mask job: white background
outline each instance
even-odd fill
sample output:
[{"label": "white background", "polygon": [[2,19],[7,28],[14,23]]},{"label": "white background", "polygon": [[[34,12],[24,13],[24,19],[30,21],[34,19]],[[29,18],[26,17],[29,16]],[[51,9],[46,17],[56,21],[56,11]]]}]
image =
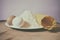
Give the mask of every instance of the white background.
[{"label": "white background", "polygon": [[59,0],[0,0],[0,6],[1,4],[0,9],[1,9],[0,14],[0,20],[6,20],[8,16],[12,15],[16,15],[17,16],[21,14],[24,10],[31,10],[33,14],[34,13],[38,13],[45,14],[52,16],[59,22],[60,22],[60,18],[58,17],[60,17],[59,13],[60,15],[59,11],[60,13],[59,8]]}]

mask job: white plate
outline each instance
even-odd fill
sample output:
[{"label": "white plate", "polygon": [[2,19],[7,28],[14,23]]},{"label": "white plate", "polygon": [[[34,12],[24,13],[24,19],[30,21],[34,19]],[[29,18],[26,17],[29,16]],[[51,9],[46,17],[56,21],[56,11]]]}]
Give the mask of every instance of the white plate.
[{"label": "white plate", "polygon": [[6,23],[5,24],[6,26],[11,28],[20,29],[39,29],[44,27],[35,27],[23,28],[15,26],[12,26]]},{"label": "white plate", "polygon": [[[12,28],[21,29],[33,29],[44,28],[40,25],[37,24],[39,23],[37,23],[35,18],[32,14],[31,11],[25,10],[27,11],[25,11],[20,15],[14,18],[12,22],[12,23],[14,26],[8,25],[10,24],[5,23],[5,25]],[[30,26],[26,28],[25,28],[18,26],[16,26],[18,24],[19,25],[20,22],[20,18],[24,18],[22,19],[27,22],[32,26]]]}]

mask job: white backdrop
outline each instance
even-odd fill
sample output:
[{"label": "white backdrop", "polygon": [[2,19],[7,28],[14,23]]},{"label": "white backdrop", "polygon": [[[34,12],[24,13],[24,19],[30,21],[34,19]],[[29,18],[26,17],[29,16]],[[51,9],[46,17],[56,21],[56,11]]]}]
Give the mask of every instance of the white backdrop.
[{"label": "white backdrop", "polygon": [[0,1],[1,3],[1,9],[0,16],[0,20],[6,20],[7,17],[11,15],[16,15],[16,16],[20,15],[23,11],[24,10],[31,10],[33,14],[34,13],[38,13],[45,14],[52,16],[59,22],[60,22],[59,13],[60,12],[59,9],[58,4],[58,0],[2,0]]}]

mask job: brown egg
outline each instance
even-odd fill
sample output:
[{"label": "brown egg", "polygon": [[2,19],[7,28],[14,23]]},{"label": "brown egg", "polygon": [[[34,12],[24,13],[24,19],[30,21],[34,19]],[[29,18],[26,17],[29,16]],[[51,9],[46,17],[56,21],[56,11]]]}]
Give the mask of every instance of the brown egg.
[{"label": "brown egg", "polygon": [[12,25],[12,20],[17,16],[10,16],[8,17],[6,22],[10,25]]}]

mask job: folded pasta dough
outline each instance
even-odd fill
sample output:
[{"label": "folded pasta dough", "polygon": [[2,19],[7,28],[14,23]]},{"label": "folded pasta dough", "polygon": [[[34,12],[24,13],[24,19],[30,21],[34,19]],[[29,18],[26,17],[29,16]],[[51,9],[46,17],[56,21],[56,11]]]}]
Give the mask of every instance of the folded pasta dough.
[{"label": "folded pasta dough", "polygon": [[9,23],[7,24],[12,25],[12,20],[17,16],[12,15],[8,17],[6,21],[6,23]]},{"label": "folded pasta dough", "polygon": [[44,29],[46,29],[50,30],[54,28],[55,26],[56,28],[56,22],[54,18],[50,16],[41,14],[34,14],[34,16],[37,22],[41,27],[42,25]]}]

